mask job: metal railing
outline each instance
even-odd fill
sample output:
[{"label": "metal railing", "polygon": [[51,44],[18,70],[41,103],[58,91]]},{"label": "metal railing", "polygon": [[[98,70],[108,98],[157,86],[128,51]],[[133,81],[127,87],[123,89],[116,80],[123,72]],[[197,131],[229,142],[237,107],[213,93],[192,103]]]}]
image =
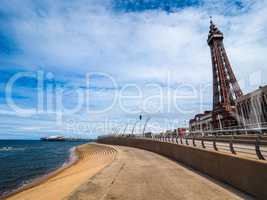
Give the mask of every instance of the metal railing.
[{"label": "metal railing", "polygon": [[192,147],[205,149],[210,150],[237,155],[244,156],[251,158],[263,160],[267,159],[267,136],[256,135],[254,136],[229,136],[207,137],[183,137],[185,138],[179,137],[155,137],[150,139],[182,145],[192,146]]},{"label": "metal railing", "polygon": [[155,135],[151,137],[145,137],[142,135],[132,135],[118,135],[112,137],[125,137],[138,138],[163,142],[171,143],[179,145],[183,145],[209,150],[225,153],[232,154],[238,156],[246,157],[254,159],[265,160],[267,159],[267,135],[242,135],[222,136],[218,136],[196,137],[183,137],[165,136]]},{"label": "metal railing", "polygon": [[232,126],[224,127],[223,129],[217,128],[219,129],[208,129],[192,131],[191,129],[190,133],[193,134],[199,134],[200,132],[205,135],[210,134],[216,134],[223,133],[221,134],[229,133],[231,134],[236,133],[240,133],[244,134],[249,132],[258,133],[266,132],[267,130],[267,122],[263,123],[253,124],[240,125],[238,126]]}]

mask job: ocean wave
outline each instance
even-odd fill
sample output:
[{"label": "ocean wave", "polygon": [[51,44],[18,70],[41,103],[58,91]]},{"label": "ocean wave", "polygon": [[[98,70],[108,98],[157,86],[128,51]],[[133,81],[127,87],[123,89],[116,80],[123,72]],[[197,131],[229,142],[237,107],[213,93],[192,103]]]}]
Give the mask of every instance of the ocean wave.
[{"label": "ocean wave", "polygon": [[9,147],[1,147],[0,149],[0,153],[2,151],[6,151],[4,152],[9,151],[23,151],[26,149],[24,148]]},{"label": "ocean wave", "polygon": [[[72,147],[69,151],[69,156],[66,162],[63,163],[62,166],[57,168],[52,171],[48,172],[45,174],[23,181],[20,185],[15,188],[11,190],[0,193],[0,199],[12,194],[19,192],[38,184],[52,176],[60,170],[61,170],[73,164],[78,158],[75,151],[76,151],[76,147]],[[0,151],[11,151],[12,148],[13,152],[16,148],[16,150],[20,149],[21,150],[26,148],[3,147],[1,149],[0,147]]]},{"label": "ocean wave", "polygon": [[78,158],[76,154],[76,147],[73,147],[69,150],[70,154],[69,152],[69,156],[67,160],[67,161],[64,162],[62,166],[63,167],[69,166],[70,165],[74,163]]}]

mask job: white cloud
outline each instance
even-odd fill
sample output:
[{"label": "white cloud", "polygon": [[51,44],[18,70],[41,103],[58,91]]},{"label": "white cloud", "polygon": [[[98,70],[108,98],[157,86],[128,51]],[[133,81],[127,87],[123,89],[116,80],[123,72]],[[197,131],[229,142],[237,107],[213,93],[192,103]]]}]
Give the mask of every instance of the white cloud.
[{"label": "white cloud", "polygon": [[[99,71],[112,75],[121,87],[126,83],[133,83],[141,85],[147,82],[165,84],[169,72],[171,72],[171,85],[178,83],[186,83],[196,85],[200,84],[211,83],[212,78],[209,48],[206,42],[209,25],[209,15],[213,14],[214,20],[225,36],[225,46],[238,79],[247,79],[251,73],[260,70],[262,74],[262,84],[267,84],[267,59],[265,55],[267,51],[267,4],[266,0],[256,1],[250,1],[246,0],[240,1],[243,7],[240,11],[234,2],[206,0],[200,7],[186,7],[176,12],[168,13],[157,10],[138,12],[116,12],[110,9],[110,2],[89,1],[86,5],[84,1],[76,1],[72,3],[64,3],[60,1],[46,1],[39,6],[31,1],[25,1],[22,5],[21,1],[10,2],[5,0],[0,8],[2,12],[4,7],[14,18],[5,24],[9,27],[21,53],[11,57],[12,62],[31,70],[41,68],[55,73],[57,78],[69,80],[69,84],[85,85],[82,76],[87,72]],[[110,101],[111,94],[118,91],[101,91],[94,93],[95,97],[93,104],[100,106]],[[110,118],[122,116],[133,117],[121,112],[116,105],[106,116]],[[189,108],[195,105],[195,102],[189,103],[185,101],[183,105]],[[244,85],[243,90],[248,91],[257,87]],[[175,117],[175,113],[164,111],[161,116],[171,115]],[[150,91],[144,89],[145,95],[151,95]],[[77,77],[70,76],[63,77],[67,74],[77,75]],[[138,106],[141,102],[137,102],[130,106]],[[97,86],[103,87],[103,83],[98,83]],[[68,100],[75,102],[74,98]],[[212,93],[209,88],[208,93]],[[100,114],[99,118],[104,117]],[[209,104],[208,100],[204,102]],[[189,116],[185,115],[183,119]],[[89,116],[93,118],[98,116]]]}]

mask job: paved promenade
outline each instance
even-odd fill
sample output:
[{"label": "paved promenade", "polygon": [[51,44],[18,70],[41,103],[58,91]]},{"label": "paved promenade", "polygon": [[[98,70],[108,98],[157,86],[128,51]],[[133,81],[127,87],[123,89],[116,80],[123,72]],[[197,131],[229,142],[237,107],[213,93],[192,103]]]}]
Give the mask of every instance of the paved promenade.
[{"label": "paved promenade", "polygon": [[251,198],[230,187],[217,182],[210,178],[198,173],[164,157],[154,153],[138,149],[127,147],[121,147],[115,146],[118,152],[116,160],[99,173],[90,179],[83,185],[69,196],[68,200],[102,200],[106,199],[115,200],[155,200],[196,199],[200,200],[233,199],[251,199]]}]

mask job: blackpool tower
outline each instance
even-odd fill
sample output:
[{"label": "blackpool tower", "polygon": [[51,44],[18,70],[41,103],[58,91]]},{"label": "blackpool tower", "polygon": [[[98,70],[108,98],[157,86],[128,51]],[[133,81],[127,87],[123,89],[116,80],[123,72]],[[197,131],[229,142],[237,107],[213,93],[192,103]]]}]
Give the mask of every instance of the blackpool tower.
[{"label": "blackpool tower", "polygon": [[219,128],[219,126],[227,127],[229,126],[233,126],[237,124],[234,113],[235,113],[235,100],[242,96],[242,92],[234,74],[229,60],[224,47],[223,41],[224,37],[222,32],[216,27],[212,20],[210,22],[210,29],[207,42],[210,47],[212,64],[213,80],[213,110],[212,114],[213,122],[213,128]]}]

